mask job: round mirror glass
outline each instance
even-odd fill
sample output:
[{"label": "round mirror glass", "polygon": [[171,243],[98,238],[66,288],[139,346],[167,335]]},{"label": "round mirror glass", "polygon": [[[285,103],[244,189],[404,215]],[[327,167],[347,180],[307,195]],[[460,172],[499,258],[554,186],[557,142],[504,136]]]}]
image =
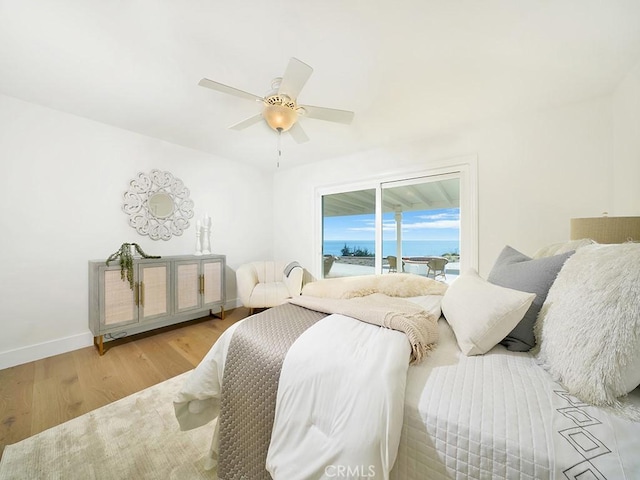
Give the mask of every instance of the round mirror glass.
[{"label": "round mirror glass", "polygon": [[164,192],[157,192],[150,196],[148,200],[148,204],[149,210],[152,215],[157,218],[167,218],[173,213],[174,209],[174,203],[172,197],[168,194]]}]

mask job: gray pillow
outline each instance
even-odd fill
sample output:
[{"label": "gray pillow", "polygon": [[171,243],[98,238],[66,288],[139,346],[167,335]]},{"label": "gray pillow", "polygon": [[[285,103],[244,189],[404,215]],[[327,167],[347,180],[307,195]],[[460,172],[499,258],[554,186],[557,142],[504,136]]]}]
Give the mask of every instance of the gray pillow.
[{"label": "gray pillow", "polygon": [[493,284],[513,289],[536,294],[535,298],[523,318],[518,324],[500,343],[513,351],[528,351],[535,346],[534,326],[538,313],[544,302],[548,292],[564,263],[575,252],[572,251],[553,256],[536,259],[532,259],[507,245],[497,259],[488,277],[488,281]]}]

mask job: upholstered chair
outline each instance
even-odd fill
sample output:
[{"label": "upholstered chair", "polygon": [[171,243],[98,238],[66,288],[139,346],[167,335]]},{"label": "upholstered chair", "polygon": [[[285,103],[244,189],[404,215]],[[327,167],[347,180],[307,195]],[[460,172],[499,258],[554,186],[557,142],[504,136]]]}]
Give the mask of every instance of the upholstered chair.
[{"label": "upholstered chair", "polygon": [[237,269],[236,274],[238,296],[245,307],[250,308],[250,314],[254,313],[254,308],[267,308],[283,304],[290,298],[300,295],[304,270],[297,262],[261,261],[255,261],[241,266]]}]

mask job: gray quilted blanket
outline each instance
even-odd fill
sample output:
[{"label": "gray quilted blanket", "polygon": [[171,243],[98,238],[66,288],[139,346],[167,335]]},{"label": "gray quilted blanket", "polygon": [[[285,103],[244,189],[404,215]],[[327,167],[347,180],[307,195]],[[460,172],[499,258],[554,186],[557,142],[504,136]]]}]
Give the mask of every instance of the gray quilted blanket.
[{"label": "gray quilted blanket", "polygon": [[282,364],[289,348],[303,332],[328,314],[285,303],[248,318],[236,329],[230,343],[224,370],[219,421],[220,447],[218,461],[218,475],[220,480],[270,480],[272,476],[264,469],[273,425],[278,383]]}]

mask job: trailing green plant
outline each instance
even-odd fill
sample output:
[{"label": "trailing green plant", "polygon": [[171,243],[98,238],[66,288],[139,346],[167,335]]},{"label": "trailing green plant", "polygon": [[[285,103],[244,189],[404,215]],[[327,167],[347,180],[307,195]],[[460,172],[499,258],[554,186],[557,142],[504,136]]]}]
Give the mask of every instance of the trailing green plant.
[{"label": "trailing green plant", "polygon": [[106,261],[106,265],[109,266],[109,263],[119,258],[119,261],[121,269],[121,278],[124,282],[126,277],[132,291],[134,288],[134,280],[133,257],[131,249],[131,246],[135,247],[136,252],[143,258],[162,258],[159,256],[152,256],[145,253],[137,243],[123,243],[117,251],[110,255]]}]

